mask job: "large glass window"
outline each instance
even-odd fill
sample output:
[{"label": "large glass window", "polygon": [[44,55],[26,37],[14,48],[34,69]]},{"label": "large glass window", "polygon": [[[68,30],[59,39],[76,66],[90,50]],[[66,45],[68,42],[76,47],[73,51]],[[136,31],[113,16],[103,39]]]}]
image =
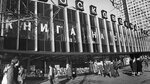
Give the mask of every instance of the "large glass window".
[{"label": "large glass window", "polygon": [[111,28],[110,21],[106,21],[107,29],[108,37],[110,49],[110,52],[114,52],[114,50],[113,45],[114,47],[113,41],[113,37],[112,33],[113,33]]},{"label": "large glass window", "polygon": [[90,50],[89,44],[90,45],[88,41],[88,36],[87,32],[88,34],[87,29],[87,14],[81,12],[79,13],[80,17],[79,15],[80,19],[81,33],[82,42],[83,52],[89,52]]},{"label": "large glass window", "polygon": [[71,9],[67,9],[68,21],[69,37],[70,47],[70,52],[79,52],[79,46],[78,43],[79,45],[77,38],[78,35],[77,34],[76,19],[76,11]]},{"label": "large glass window", "polygon": [[98,31],[96,25],[95,16],[90,15],[90,20],[91,28],[91,32],[93,44],[93,48],[94,52],[99,52],[99,47],[98,49],[99,45],[98,47],[99,43],[98,38]]},{"label": "large glass window", "polygon": [[98,19],[99,21],[99,25],[101,38],[102,44],[102,51],[105,52],[109,52],[107,50],[107,46],[106,35],[105,31],[106,31],[104,27],[104,20],[100,18]]},{"label": "large glass window", "polygon": [[38,11],[37,9],[38,17],[38,50],[41,51],[50,51],[51,49],[50,33],[51,30],[50,29],[50,4],[42,3],[38,2],[37,5],[37,7]]},{"label": "large glass window", "polygon": [[55,51],[58,52],[66,52],[66,40],[65,42],[66,38],[65,36],[66,36],[64,25],[64,8],[59,7],[57,6],[53,6],[53,12],[54,16],[53,14],[54,22],[54,33],[55,47]]}]

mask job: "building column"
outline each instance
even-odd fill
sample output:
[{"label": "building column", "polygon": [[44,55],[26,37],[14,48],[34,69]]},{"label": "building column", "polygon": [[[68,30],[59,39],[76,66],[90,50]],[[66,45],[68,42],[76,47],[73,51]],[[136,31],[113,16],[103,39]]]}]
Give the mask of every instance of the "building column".
[{"label": "building column", "polygon": [[81,28],[80,21],[79,17],[80,19],[79,14],[79,10],[76,10],[76,17],[77,21],[76,19],[77,32],[77,36],[79,44],[79,52],[83,52],[82,42],[81,35]]},{"label": "building column", "polygon": [[120,37],[119,33],[120,35],[119,30],[119,25],[116,26],[117,31],[117,35],[119,44],[119,51],[122,52],[122,48],[120,47],[122,46],[121,43]]},{"label": "building column", "polygon": [[130,48],[130,38],[128,34],[128,28],[126,26],[126,32],[127,38],[126,36],[127,40],[126,38],[127,42],[128,50],[130,52],[131,51]]},{"label": "building column", "polygon": [[101,37],[100,26],[99,27],[100,23],[99,25],[99,20],[97,16],[95,16],[96,22],[97,31],[98,35],[99,46],[99,50],[101,51],[98,51],[102,53],[102,44]]},{"label": "building column", "polygon": [[38,51],[38,29],[37,28],[38,24],[38,20],[37,17],[38,19],[37,12],[37,1],[35,1],[35,12],[34,10],[35,16],[35,51]]},{"label": "building column", "polygon": [[115,54],[117,51],[116,46],[115,40],[114,36],[115,38],[114,34],[114,30],[113,25],[116,25],[116,22],[112,22],[112,20],[110,25],[111,25],[112,34],[113,40],[113,46]]},{"label": "building column", "polygon": [[134,40],[133,38],[135,45],[134,43],[135,51],[136,53],[138,51],[136,38],[135,34],[135,30],[131,31],[133,32],[133,36]]},{"label": "building column", "polygon": [[135,35],[136,44],[137,48],[137,52],[141,52],[140,51],[139,47],[140,48],[139,42],[139,38],[137,34],[137,31],[134,31]]},{"label": "building column", "polygon": [[142,39],[140,32],[136,32],[138,33],[138,37],[140,49],[140,52],[142,52],[142,42],[141,37]]},{"label": "building column", "polygon": [[90,15],[87,15],[87,22],[88,26],[87,24],[88,37],[89,38],[88,41],[89,39],[90,48],[90,52],[94,52],[93,47],[93,43],[92,39],[91,30],[90,19]]},{"label": "building column", "polygon": [[0,35],[3,36],[4,36],[4,14],[3,7],[2,3],[3,5],[3,0],[1,0],[0,7],[0,20],[1,24],[0,22],[1,26],[1,34]]},{"label": "building column", "polygon": [[106,19],[103,19],[105,32],[106,36],[107,48],[107,52],[110,52],[110,48],[109,43],[108,34],[107,30],[108,32],[107,28]]},{"label": "building column", "polygon": [[124,52],[127,52],[125,42],[125,37],[124,39],[125,35],[124,37],[124,32],[123,28],[126,28],[121,25],[122,38],[123,48],[124,46]]},{"label": "building column", "polygon": [[50,10],[51,8],[50,15],[50,25],[51,31],[50,29],[51,33],[50,35],[51,39],[51,51],[54,52],[55,52],[55,47],[54,34],[54,23],[53,19],[54,21],[53,14],[53,5],[50,5]]},{"label": "building column", "polygon": [[66,52],[70,52],[70,48],[69,39],[69,33],[68,29],[69,31],[68,26],[68,18],[67,11],[67,7],[64,7],[64,26],[66,33],[65,32],[66,42]]},{"label": "building column", "polygon": [[132,52],[134,52],[134,44],[133,46],[134,41],[133,43],[132,31],[133,30],[129,29],[130,36],[132,49]]}]

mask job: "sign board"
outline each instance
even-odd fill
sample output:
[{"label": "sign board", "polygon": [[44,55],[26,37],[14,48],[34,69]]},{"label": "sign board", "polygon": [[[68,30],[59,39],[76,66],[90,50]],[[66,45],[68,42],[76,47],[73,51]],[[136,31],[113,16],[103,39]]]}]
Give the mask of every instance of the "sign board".
[{"label": "sign board", "polygon": [[122,18],[118,18],[118,23],[119,25],[123,25]]},{"label": "sign board", "polygon": [[77,0],[76,1],[76,9],[79,10],[84,11],[84,5],[83,1]]},{"label": "sign board", "polygon": [[102,9],[101,14],[103,19],[107,19],[107,11],[103,10]]},{"label": "sign board", "polygon": [[128,28],[129,26],[129,22],[128,21],[124,21],[124,26]]},{"label": "sign board", "polygon": [[110,15],[111,19],[112,22],[116,22],[116,16],[113,14]]},{"label": "sign board", "polygon": [[68,6],[67,0],[58,0],[58,4],[64,6]]},{"label": "sign board", "polygon": [[90,13],[93,15],[97,15],[97,7],[93,5],[91,5],[90,8]]}]

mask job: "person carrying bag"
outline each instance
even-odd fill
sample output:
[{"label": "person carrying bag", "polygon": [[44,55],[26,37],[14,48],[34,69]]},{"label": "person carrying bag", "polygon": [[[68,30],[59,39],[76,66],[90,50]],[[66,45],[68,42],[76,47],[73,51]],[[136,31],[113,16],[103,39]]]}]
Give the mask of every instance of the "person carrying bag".
[{"label": "person carrying bag", "polygon": [[8,80],[7,79],[7,72],[10,67],[9,64],[7,64],[4,69],[3,72],[4,73],[3,78],[1,84],[7,84]]}]

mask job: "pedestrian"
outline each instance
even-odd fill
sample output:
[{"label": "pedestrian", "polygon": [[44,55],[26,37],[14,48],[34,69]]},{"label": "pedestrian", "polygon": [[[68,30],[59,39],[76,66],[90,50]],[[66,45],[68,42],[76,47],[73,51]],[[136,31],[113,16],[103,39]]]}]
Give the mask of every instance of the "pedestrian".
[{"label": "pedestrian", "polygon": [[119,75],[118,69],[119,69],[118,63],[117,60],[115,61],[113,61],[113,67],[115,71],[115,77],[118,77]]},{"label": "pedestrian", "polygon": [[19,84],[24,84],[25,75],[23,66],[20,66],[19,69],[19,73],[18,78]]},{"label": "pedestrian", "polygon": [[116,75],[113,62],[111,62],[110,65],[110,69],[111,75],[112,77],[116,77]]},{"label": "pedestrian", "polygon": [[104,74],[104,77],[108,76],[111,77],[110,66],[110,65],[109,61],[105,61],[104,64],[104,72],[103,70]]},{"label": "pedestrian", "polygon": [[76,68],[73,68],[72,71],[72,75],[73,79],[75,79],[77,75],[76,72]]},{"label": "pedestrian", "polygon": [[4,69],[3,72],[3,78],[1,84],[7,84],[7,74],[8,70],[10,67],[10,65],[8,64],[6,64]]},{"label": "pedestrian", "polygon": [[8,79],[7,84],[19,84],[18,79],[18,72],[19,72],[18,68],[19,64],[19,60],[16,58],[15,58],[11,60],[10,68],[8,69],[7,74],[7,81]]},{"label": "pedestrian", "polygon": [[103,62],[101,60],[98,65],[98,75],[101,75],[102,77],[103,73],[103,69],[104,71],[103,66]]},{"label": "pedestrian", "polygon": [[66,65],[67,73],[67,79],[70,79],[68,80],[72,79],[72,70],[70,65],[68,64]]},{"label": "pedestrian", "polygon": [[133,74],[133,59],[131,57],[129,63],[130,65],[131,71]]},{"label": "pedestrian", "polygon": [[58,74],[59,70],[55,67],[53,68],[54,72],[54,77],[53,82],[57,84],[58,84],[59,80],[58,82],[58,77],[59,75]]},{"label": "pedestrian", "polygon": [[89,71],[91,75],[94,71],[93,67],[94,69],[93,65],[94,67],[94,65],[92,61],[88,62],[90,63],[89,66]]},{"label": "pedestrian", "polygon": [[50,84],[54,84],[54,68],[50,65],[49,64],[49,69],[48,78],[50,82]]},{"label": "pedestrian", "polygon": [[142,71],[142,60],[139,58],[137,58],[137,75],[141,75]]},{"label": "pedestrian", "polygon": [[133,75],[134,77],[137,73],[137,59],[134,57],[132,65],[133,69]]}]

